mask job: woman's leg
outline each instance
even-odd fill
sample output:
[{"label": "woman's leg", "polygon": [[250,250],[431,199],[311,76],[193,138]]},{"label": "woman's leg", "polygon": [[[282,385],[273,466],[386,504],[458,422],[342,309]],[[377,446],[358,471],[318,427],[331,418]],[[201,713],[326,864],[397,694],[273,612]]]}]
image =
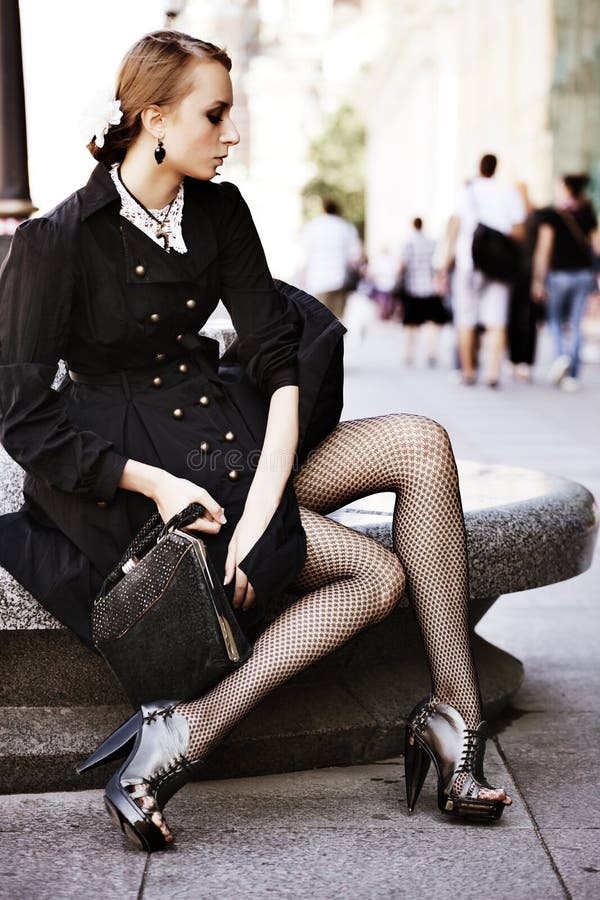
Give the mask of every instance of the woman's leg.
[{"label": "woman's leg", "polygon": [[574,273],[571,297],[571,305],[569,313],[569,317],[571,348],[571,367],[568,374],[573,378],[578,378],[580,366],[580,357],[582,341],[581,326],[589,295],[593,292],[595,279],[592,273],[585,271]]},{"label": "woman's leg", "polygon": [[472,657],[468,623],[468,576],[465,531],[454,456],[446,431],[434,421],[413,415],[390,415],[341,423],[308,457],[294,480],[300,505],[325,514],[351,501],[378,491],[395,491],[396,497],[393,519],[393,545],[406,573],[408,590],[423,636],[436,700],[454,705],[470,727],[476,727],[481,719],[479,688]]},{"label": "woman's leg", "polygon": [[549,273],[547,280],[547,316],[548,326],[553,340],[555,357],[558,358],[566,355],[566,347],[564,342],[563,325],[563,315],[569,289],[568,274],[565,278],[565,273]]},{"label": "woman's leg", "polygon": [[[377,542],[313,511],[301,508],[301,518],[307,540],[307,558],[300,574],[290,589],[303,595],[266,628],[255,643],[251,657],[238,669],[197,700],[177,704],[176,713],[185,717],[189,728],[189,743],[185,752],[187,763],[194,764],[205,758],[233,727],[267,694],[312,663],[336,649],[364,628],[383,620],[397,604],[405,588],[405,574],[397,557]],[[148,784],[141,781],[132,788],[138,795],[136,803],[146,811],[168,842],[172,836]]]},{"label": "woman's leg", "polygon": [[[176,709],[188,719],[191,734],[188,758],[194,761],[204,758],[221,739],[269,692],[312,663],[336,649],[364,628],[385,618],[397,604],[405,587],[404,571],[397,558],[379,543],[313,511],[301,509],[301,519],[307,538],[307,558],[301,573],[291,589],[304,595],[266,628],[255,643],[252,655],[244,665],[224,679],[200,699],[179,705]],[[372,577],[375,570],[378,574],[377,580]]]}]

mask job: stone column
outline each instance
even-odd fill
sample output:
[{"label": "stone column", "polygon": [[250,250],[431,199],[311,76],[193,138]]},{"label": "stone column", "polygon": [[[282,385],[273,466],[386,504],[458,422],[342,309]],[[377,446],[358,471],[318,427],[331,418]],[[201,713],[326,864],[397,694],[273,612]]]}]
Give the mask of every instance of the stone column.
[{"label": "stone column", "polygon": [[27,162],[27,144],[20,25],[18,0],[0,0],[0,263],[3,259],[15,228],[36,209],[30,197]]}]

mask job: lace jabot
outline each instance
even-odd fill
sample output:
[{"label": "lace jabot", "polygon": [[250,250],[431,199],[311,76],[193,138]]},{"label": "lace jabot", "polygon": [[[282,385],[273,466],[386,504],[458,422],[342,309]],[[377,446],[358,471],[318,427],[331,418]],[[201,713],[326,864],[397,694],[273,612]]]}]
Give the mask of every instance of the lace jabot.
[{"label": "lace jabot", "polygon": [[[115,163],[110,169],[110,174],[121,199],[121,209],[120,214],[143,232],[157,244],[168,252],[172,249],[182,254],[187,252],[182,232],[182,220],[184,197],[183,180],[172,203],[160,209],[147,209],[137,201],[124,185],[119,176],[119,164]],[[159,236],[161,232],[167,236],[166,242],[164,236]]]}]

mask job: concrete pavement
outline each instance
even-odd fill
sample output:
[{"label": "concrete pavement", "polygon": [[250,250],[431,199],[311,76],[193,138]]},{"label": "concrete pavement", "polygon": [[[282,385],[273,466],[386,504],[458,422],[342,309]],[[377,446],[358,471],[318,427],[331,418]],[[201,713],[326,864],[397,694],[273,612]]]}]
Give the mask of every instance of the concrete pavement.
[{"label": "concrete pavement", "polygon": [[[229,898],[234,897],[389,898],[420,897],[435,898],[595,898],[600,896],[600,817],[595,803],[600,702],[600,675],[598,663],[600,565],[598,552],[591,571],[570,582],[501,598],[480,624],[481,634],[520,658],[525,663],[525,682],[509,716],[501,723],[486,757],[487,777],[510,788],[516,801],[500,822],[490,827],[467,825],[443,819],[436,809],[434,777],[429,776],[414,815],[406,814],[402,760],[385,760],[379,764],[188,785],[172,801],[167,811],[178,840],[172,849],[148,858],[132,848],[113,830],[97,791],[0,797],[0,898]],[[435,417],[449,429],[458,457],[533,467],[581,481],[600,498],[600,368],[587,366],[579,394],[565,394],[540,383],[529,386],[505,381],[499,391],[453,384],[446,369],[403,368],[400,327],[376,322],[362,345],[355,345],[348,354],[345,419],[401,410]],[[541,346],[542,372],[549,358],[545,340]],[[445,359],[450,359],[450,333],[444,339]]]}]

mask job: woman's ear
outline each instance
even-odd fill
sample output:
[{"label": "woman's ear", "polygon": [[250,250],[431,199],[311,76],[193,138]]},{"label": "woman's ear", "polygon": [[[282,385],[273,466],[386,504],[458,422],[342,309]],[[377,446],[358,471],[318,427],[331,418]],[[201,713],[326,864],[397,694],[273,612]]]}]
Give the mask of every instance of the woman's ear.
[{"label": "woman's ear", "polygon": [[157,140],[165,138],[165,128],[162,113],[158,106],[150,106],[142,111],[141,116],[142,127]]}]

